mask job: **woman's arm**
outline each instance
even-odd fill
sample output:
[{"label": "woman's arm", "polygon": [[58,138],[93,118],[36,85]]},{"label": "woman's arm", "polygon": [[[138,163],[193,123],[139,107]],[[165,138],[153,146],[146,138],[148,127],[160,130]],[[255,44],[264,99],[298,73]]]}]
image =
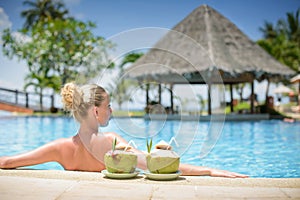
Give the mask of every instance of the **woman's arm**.
[{"label": "woman's arm", "polygon": [[44,163],[46,162],[57,161],[59,160],[59,140],[52,142],[38,148],[32,151],[23,154],[12,156],[4,157],[0,157],[0,168],[5,169],[17,168],[18,167],[34,165]]},{"label": "woman's arm", "polygon": [[214,169],[206,167],[197,166],[186,164],[180,164],[179,169],[181,172],[182,170],[182,174],[186,176],[200,176],[204,175],[218,177],[238,178],[245,178],[249,176],[233,172],[222,170]]}]

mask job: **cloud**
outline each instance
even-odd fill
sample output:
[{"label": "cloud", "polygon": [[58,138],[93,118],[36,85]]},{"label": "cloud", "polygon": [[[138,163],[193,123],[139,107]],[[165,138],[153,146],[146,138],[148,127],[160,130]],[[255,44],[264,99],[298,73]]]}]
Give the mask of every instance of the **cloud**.
[{"label": "cloud", "polygon": [[9,19],[8,15],[7,15],[2,7],[0,7],[0,31],[1,31],[7,28],[11,28],[12,24]]}]

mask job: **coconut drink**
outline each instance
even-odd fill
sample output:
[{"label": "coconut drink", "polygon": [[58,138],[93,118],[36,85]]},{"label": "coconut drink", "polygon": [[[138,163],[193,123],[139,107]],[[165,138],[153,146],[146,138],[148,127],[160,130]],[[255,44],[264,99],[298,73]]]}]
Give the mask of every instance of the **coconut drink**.
[{"label": "coconut drink", "polygon": [[130,151],[131,147],[123,143],[118,143],[120,144],[116,145],[116,138],[113,143],[113,147],[111,151],[107,152],[104,157],[104,161],[106,166],[107,171],[111,173],[134,173],[137,165],[137,155],[133,152]]},{"label": "coconut drink", "polygon": [[151,173],[164,174],[176,173],[178,170],[180,162],[180,158],[178,154],[176,152],[172,151],[172,147],[167,143],[164,141],[159,142],[155,147],[155,150],[154,150],[150,152],[149,148],[149,146],[151,150],[152,142],[151,140],[150,142],[150,146],[147,142],[148,154],[146,158],[147,158],[147,167],[148,169]]}]

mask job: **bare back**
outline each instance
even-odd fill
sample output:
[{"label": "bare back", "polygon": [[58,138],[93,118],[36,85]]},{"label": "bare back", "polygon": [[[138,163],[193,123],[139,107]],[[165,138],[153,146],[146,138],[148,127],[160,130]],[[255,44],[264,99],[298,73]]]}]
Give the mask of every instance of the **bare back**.
[{"label": "bare back", "polygon": [[106,168],[103,162],[104,155],[109,149],[110,151],[111,144],[108,144],[108,140],[110,141],[110,138],[107,140],[104,140],[96,136],[92,138],[91,142],[85,145],[77,134],[76,136],[66,139],[61,139],[57,141],[59,150],[60,158],[58,162],[67,170],[90,171],[100,171]]}]

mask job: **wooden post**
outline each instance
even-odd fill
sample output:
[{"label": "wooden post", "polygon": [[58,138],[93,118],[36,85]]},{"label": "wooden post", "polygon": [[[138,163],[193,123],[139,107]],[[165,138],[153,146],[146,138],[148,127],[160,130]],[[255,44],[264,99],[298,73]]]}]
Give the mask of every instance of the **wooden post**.
[{"label": "wooden post", "polygon": [[208,114],[211,115],[212,114],[211,107],[211,84],[209,81],[208,86]]},{"label": "wooden post", "polygon": [[250,111],[252,115],[254,112],[254,101],[255,97],[254,90],[254,80],[252,80],[251,85],[251,96],[250,100],[251,98],[250,105]]},{"label": "wooden post", "polygon": [[158,102],[161,106],[161,94],[162,90],[160,82],[158,85]]},{"label": "wooden post", "polygon": [[233,90],[232,83],[230,83],[230,109],[231,113],[234,112],[233,99]]},{"label": "wooden post", "polygon": [[29,108],[29,99],[28,92],[26,92],[25,95],[25,102],[26,100],[25,107],[28,108]]},{"label": "wooden post", "polygon": [[146,106],[150,105],[149,104],[149,83],[147,83],[146,86]]},{"label": "wooden post", "polygon": [[266,78],[267,82],[266,92],[265,99],[265,105],[267,108],[268,104],[268,97],[269,91],[270,81],[269,77]]},{"label": "wooden post", "polygon": [[170,101],[171,105],[170,108],[171,106],[171,112],[173,115],[174,111],[174,107],[173,109],[174,105],[173,96],[173,90],[172,92],[173,88],[173,84],[170,84],[170,99],[171,103]]},{"label": "wooden post", "polygon": [[54,108],[54,95],[53,94],[50,96],[51,100],[51,108]]},{"label": "wooden post", "polygon": [[40,102],[40,111],[43,112],[43,97],[42,90],[39,95],[40,97],[39,104]]}]

